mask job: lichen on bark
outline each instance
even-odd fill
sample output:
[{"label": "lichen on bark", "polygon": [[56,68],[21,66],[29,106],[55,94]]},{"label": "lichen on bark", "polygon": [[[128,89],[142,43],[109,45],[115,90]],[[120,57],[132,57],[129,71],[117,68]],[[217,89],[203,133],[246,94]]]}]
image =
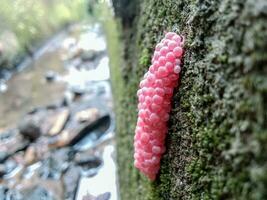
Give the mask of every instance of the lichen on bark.
[{"label": "lichen on bark", "polygon": [[[112,79],[113,89],[119,84],[123,85],[120,92],[116,92],[117,138],[117,145],[121,192],[121,198],[129,200],[136,199],[144,200],[155,199],[267,199],[267,93],[267,4],[265,0],[193,0],[189,1],[177,0],[146,0],[138,4],[134,20],[131,27],[122,28],[122,35],[124,39],[124,64],[115,66],[112,70],[120,80]],[[168,136],[166,142],[167,151],[162,160],[160,173],[155,183],[151,183],[138,173],[133,166],[133,142],[134,132],[137,116],[137,102],[136,93],[139,82],[151,63],[150,59],[155,45],[164,36],[164,31],[173,31],[186,37],[185,53],[180,88],[175,91],[169,126]]]}]

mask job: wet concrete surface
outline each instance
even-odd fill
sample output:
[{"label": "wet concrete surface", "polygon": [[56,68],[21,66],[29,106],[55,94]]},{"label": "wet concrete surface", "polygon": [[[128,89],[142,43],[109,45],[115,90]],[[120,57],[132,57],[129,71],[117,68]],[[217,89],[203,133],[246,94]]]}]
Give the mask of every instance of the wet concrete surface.
[{"label": "wet concrete surface", "polygon": [[1,117],[0,124],[0,200],[15,199],[13,200],[28,199],[36,200],[41,199],[47,200],[74,199],[78,200],[91,199],[118,199],[117,192],[114,131],[114,119],[111,89],[109,79],[109,70],[105,39],[99,24],[76,24],[52,38],[45,46],[35,53],[34,58],[25,60],[20,67],[6,82],[1,79],[1,85],[5,84],[5,89],[0,91],[0,113]]}]

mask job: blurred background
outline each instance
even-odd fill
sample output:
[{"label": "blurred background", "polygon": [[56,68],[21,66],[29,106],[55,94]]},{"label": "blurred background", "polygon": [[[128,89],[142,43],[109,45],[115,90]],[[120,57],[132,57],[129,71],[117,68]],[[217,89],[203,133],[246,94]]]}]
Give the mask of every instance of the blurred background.
[{"label": "blurred background", "polygon": [[17,0],[13,1],[2,0],[0,10],[0,167],[0,200],[49,200],[72,199],[80,200],[103,199],[117,199],[117,188],[114,146],[114,122],[113,105],[110,84],[109,61],[106,42],[99,16],[93,11],[103,6],[109,10],[109,3],[102,0],[100,4],[93,0]]}]

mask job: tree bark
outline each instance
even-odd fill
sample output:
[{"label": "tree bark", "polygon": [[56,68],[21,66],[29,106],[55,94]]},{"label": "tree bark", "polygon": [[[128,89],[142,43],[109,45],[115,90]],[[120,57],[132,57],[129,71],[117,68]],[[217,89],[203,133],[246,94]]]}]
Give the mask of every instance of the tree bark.
[{"label": "tree bark", "polygon": [[[137,5],[127,24],[123,23],[124,51],[125,64],[120,68],[122,80],[120,84],[114,80],[112,85],[123,84],[123,89],[116,98],[118,102],[116,109],[117,121],[117,146],[121,193],[121,200],[176,199],[267,199],[267,73],[267,2],[263,0],[198,0],[194,1],[172,0],[147,0],[140,3],[134,1]],[[173,31],[184,36],[186,41],[180,88],[175,90],[166,144],[167,150],[161,162],[161,169],[156,181],[152,184],[133,167],[133,139],[137,116],[137,102],[136,93],[140,80],[151,64],[151,58],[155,45],[164,37],[164,31]],[[125,14],[116,13],[124,20]],[[123,0],[114,0],[116,4]]]}]

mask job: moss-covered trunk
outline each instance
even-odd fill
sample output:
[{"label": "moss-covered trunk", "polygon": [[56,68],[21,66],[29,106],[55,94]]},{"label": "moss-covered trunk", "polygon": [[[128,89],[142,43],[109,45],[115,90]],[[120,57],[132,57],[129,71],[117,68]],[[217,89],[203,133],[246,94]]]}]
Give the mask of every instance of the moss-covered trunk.
[{"label": "moss-covered trunk", "polygon": [[[267,0],[144,0],[136,3],[135,10],[122,26],[124,42],[124,65],[112,68],[113,84],[115,91],[117,122],[117,141],[121,196],[122,200],[173,199],[267,199]],[[154,46],[159,42],[164,35],[164,31],[174,31],[186,37],[186,48],[180,86],[175,92],[169,125],[168,136],[166,142],[167,151],[162,160],[160,174],[155,182],[151,183],[138,172],[133,166],[133,142],[134,132],[137,116],[137,102],[136,93],[140,79],[148,69]],[[115,4],[124,0],[114,0]]]}]

